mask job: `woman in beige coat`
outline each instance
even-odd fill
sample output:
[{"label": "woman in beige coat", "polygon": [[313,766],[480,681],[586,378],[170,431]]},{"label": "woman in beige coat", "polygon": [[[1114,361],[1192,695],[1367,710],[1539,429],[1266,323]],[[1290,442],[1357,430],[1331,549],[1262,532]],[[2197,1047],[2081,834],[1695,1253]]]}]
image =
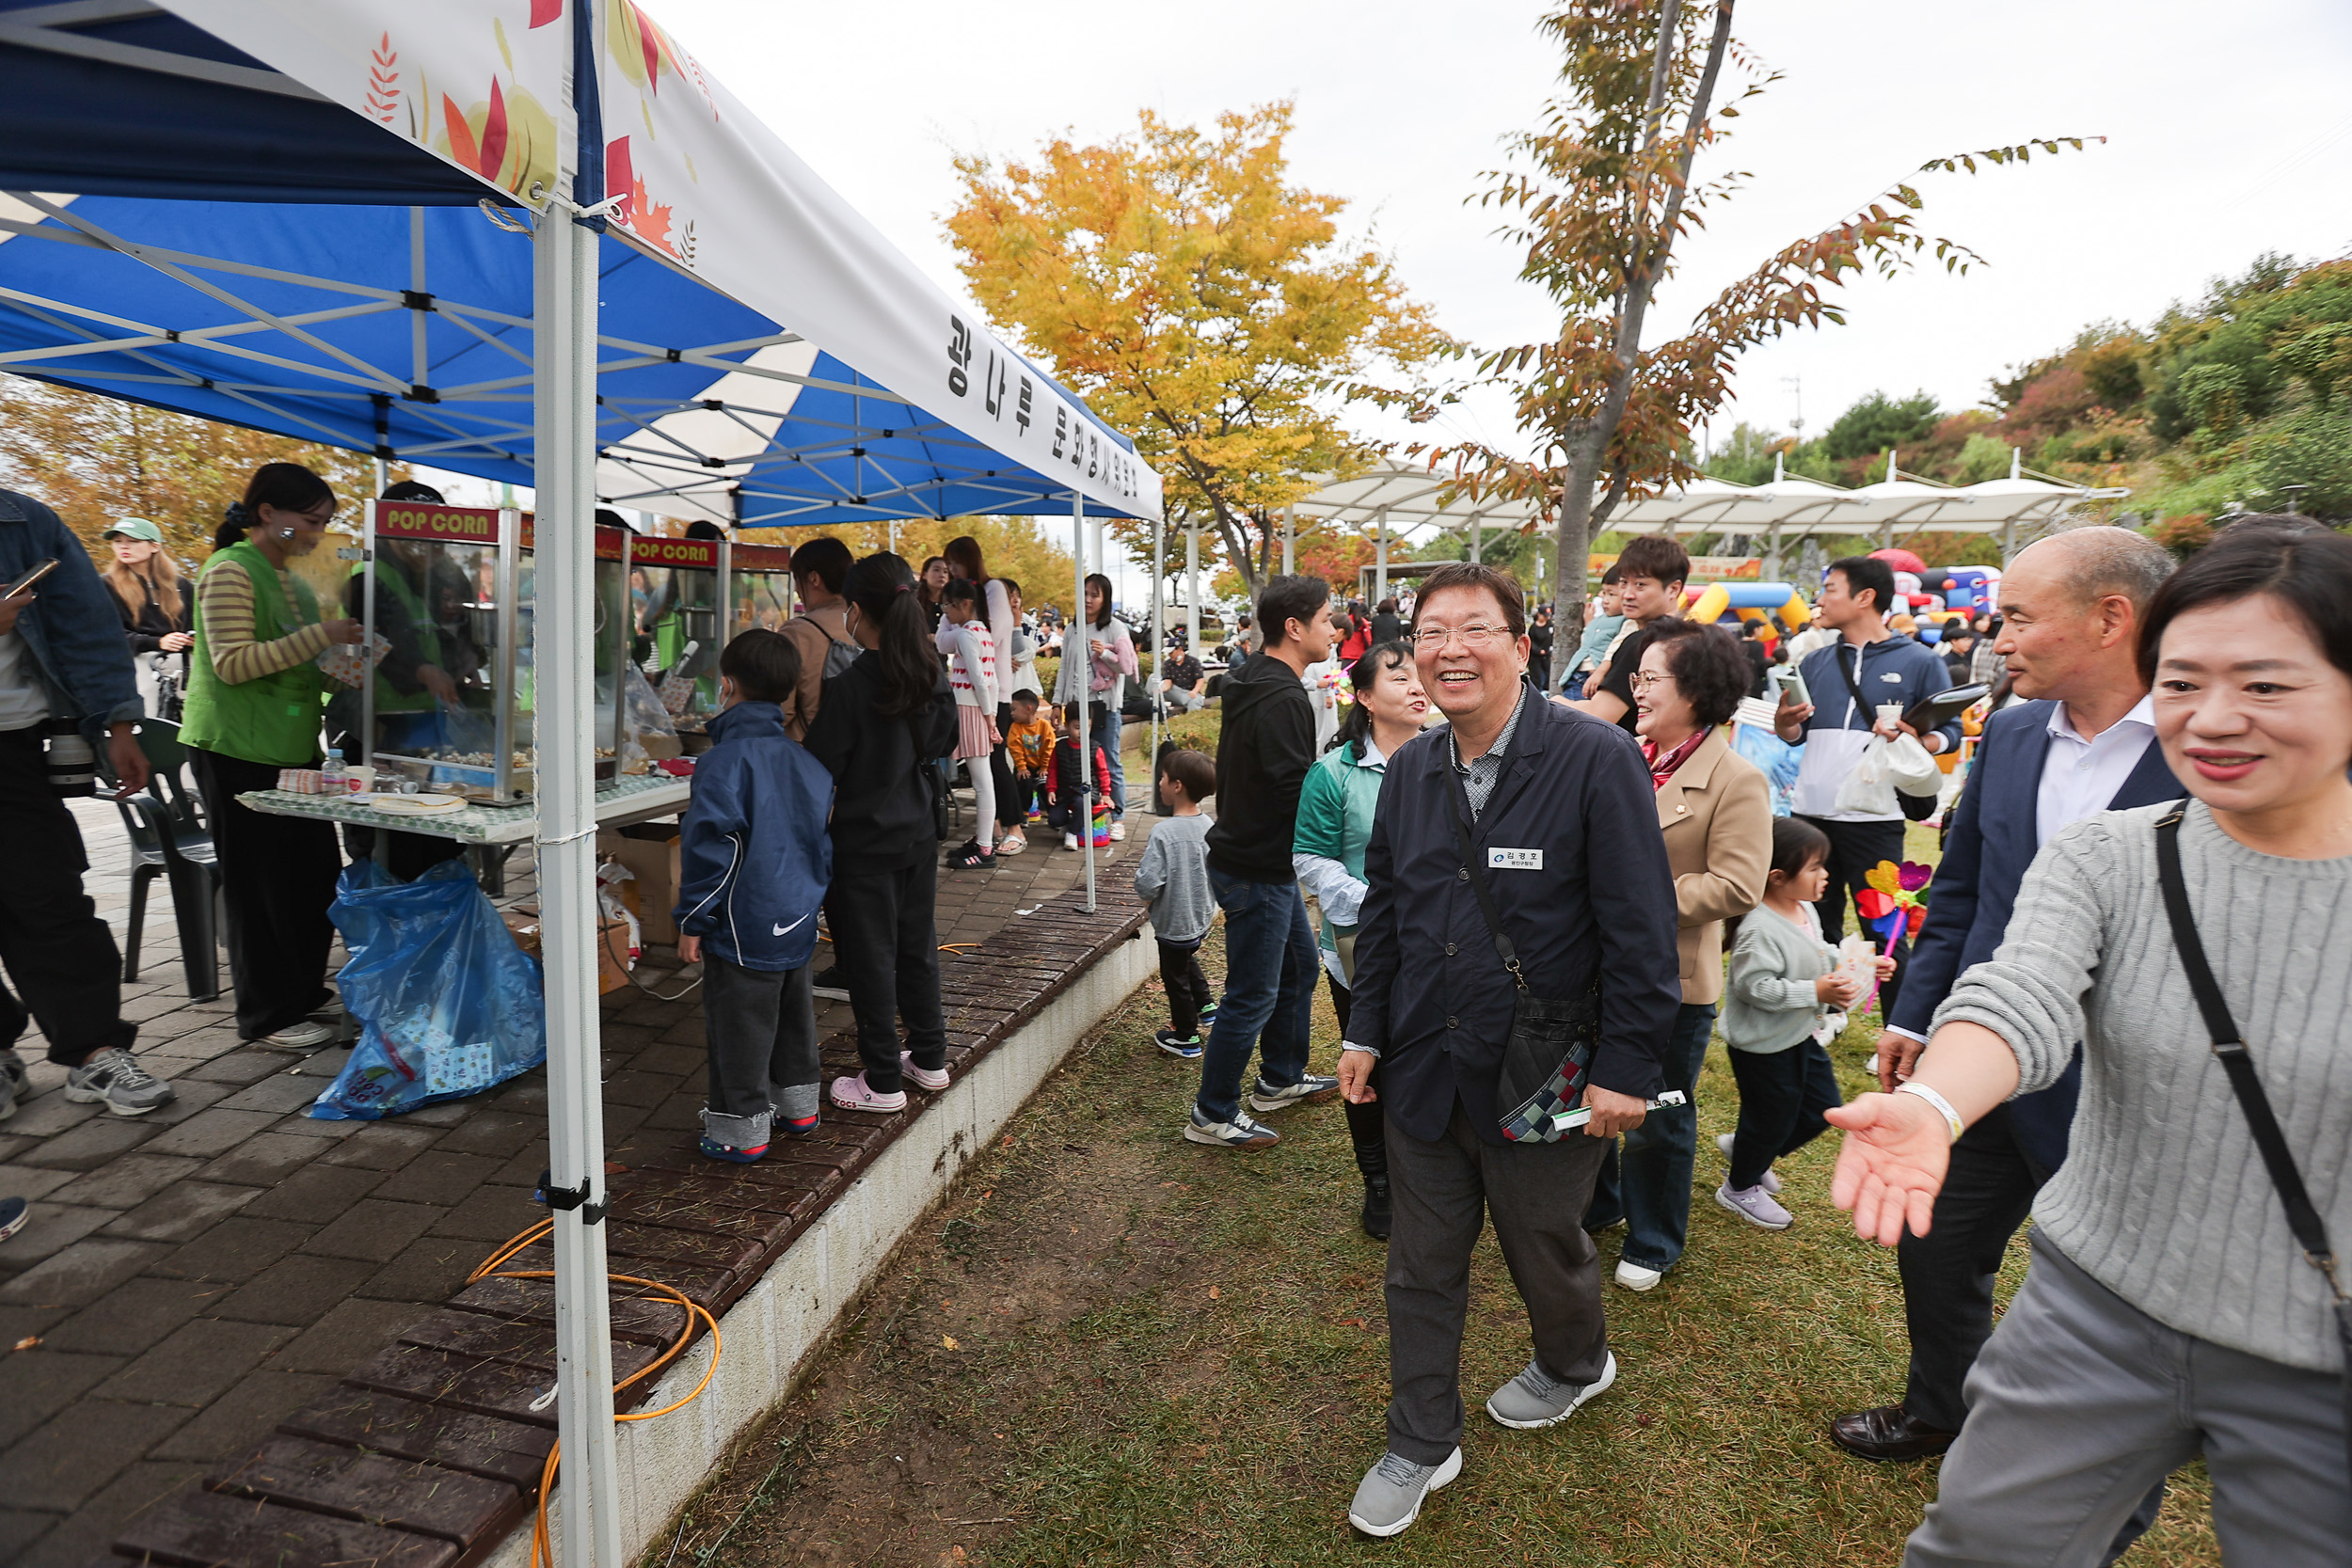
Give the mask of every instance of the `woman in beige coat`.
[{"label": "woman in beige coat", "polygon": [[[1770,859],[1772,820],[1767,782],[1759,770],[1732,751],[1724,729],[1750,684],[1751,671],[1735,640],[1716,628],[1676,619],[1656,624],[1633,683],[1638,734],[1653,772],[1659,819],[1677,889],[1682,1000],[1664,1061],[1664,1087],[1692,1096],[1723,990],[1724,922],[1753,910],[1762,896]],[[1622,1216],[1629,1226],[1614,1276],[1621,1287],[1647,1291],[1678,1261],[1686,1243],[1696,1136],[1695,1105],[1653,1111],[1625,1140],[1621,1157],[1605,1167],[1585,1223],[1590,1229],[1603,1229]]]}]

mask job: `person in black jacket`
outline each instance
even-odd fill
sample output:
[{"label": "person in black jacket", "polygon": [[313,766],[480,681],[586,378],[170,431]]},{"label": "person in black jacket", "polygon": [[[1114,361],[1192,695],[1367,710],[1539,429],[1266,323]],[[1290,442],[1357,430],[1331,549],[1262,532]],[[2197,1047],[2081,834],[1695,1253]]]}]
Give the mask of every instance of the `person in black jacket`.
[{"label": "person in black jacket", "polygon": [[[833,1082],[829,1097],[843,1109],[891,1113],[905,1108],[904,1078],[933,1093],[948,1085],[934,917],[939,836],[933,793],[934,763],[953,752],[957,737],[954,700],[907,562],[884,551],[856,562],[844,579],[847,630],[866,652],[824,685],[818,713],[806,736],[805,749],[833,774],[836,786],[832,818],[833,879],[824,906],[834,956],[855,1013],[863,1071]],[[902,1020],[907,1031],[903,1053],[897,1031]]]},{"label": "person in black jacket", "polygon": [[140,691],[150,713],[171,720],[178,718],[178,701],[164,702],[158,676],[167,673],[176,687],[183,690],[186,678],[185,650],[192,644],[193,584],[168,551],[159,526],[145,517],[121,517],[103,536],[116,557],[100,574],[114,600],[137,670]]},{"label": "person in black jacket", "polygon": [[[1613,1382],[1597,1249],[1580,1223],[1612,1138],[1643,1123],[1681,1001],[1677,898],[1648,770],[1636,741],[1612,724],[1545,697],[1527,682],[1523,600],[1516,581],[1483,563],[1447,563],[1425,578],[1413,631],[1420,679],[1451,722],[1409,741],[1388,761],[1369,846],[1350,1022],[1340,1062],[1343,1090],[1351,1103],[1382,1103],[1394,1212],[1385,1289],[1392,1369],[1387,1451],[1362,1480],[1349,1519],[1368,1535],[1391,1536],[1411,1525],[1425,1495],[1459,1474],[1464,1417],[1459,1365],[1472,1250],[1488,1215],[1530,1317],[1534,1357],[1486,1402],[1497,1423],[1522,1431],[1557,1424]],[[1498,1087],[1517,990],[1478,899],[1473,875],[1486,885],[1530,996],[1566,1001],[1599,991],[1597,1028],[1582,1099],[1591,1121],[1552,1142],[1505,1140]],[[1465,864],[1456,824],[1466,827],[1475,859]]]},{"label": "person in black jacket", "polygon": [[1279,1136],[1242,1109],[1242,1076],[1255,1047],[1262,1069],[1248,1097],[1250,1109],[1268,1112],[1332,1098],[1337,1079],[1307,1073],[1313,993],[1321,960],[1291,860],[1297,802],[1308,771],[1317,758],[1314,713],[1302,683],[1306,667],[1328,657],[1333,635],[1329,589],[1320,578],[1285,575],[1269,579],[1257,603],[1263,650],[1229,676],[1222,689],[1223,717],[1216,760],[1217,818],[1207,838],[1211,883],[1226,917],[1227,987],[1203,1051],[1201,1087],[1183,1135],[1191,1142],[1249,1150],[1278,1144]]}]

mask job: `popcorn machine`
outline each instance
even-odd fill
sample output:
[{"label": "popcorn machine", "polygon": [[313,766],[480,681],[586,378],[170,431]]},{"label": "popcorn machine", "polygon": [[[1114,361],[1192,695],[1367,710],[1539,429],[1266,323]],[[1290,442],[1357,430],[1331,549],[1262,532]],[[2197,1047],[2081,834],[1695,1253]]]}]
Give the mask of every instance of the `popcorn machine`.
[{"label": "popcorn machine", "polygon": [[628,657],[654,682],[672,722],[682,732],[697,731],[719,709],[718,663],[723,639],[722,586],[727,546],[723,541],[645,535],[627,539],[630,628]]},{"label": "popcorn machine", "polygon": [[527,671],[528,626],[516,578],[523,518],[517,511],[373,499],[367,503],[362,550],[344,585],[344,610],[363,621],[371,648],[383,638],[385,653],[357,693],[338,695],[329,707],[329,726],[358,736],[360,759],[374,768],[382,789],[408,781],[495,803],[514,802],[531,794],[531,716],[527,678],[518,693],[518,663]]},{"label": "popcorn machine", "polygon": [[792,553],[788,546],[731,542],[725,555],[730,615],[728,639],[751,629],[778,629],[792,613],[792,587],[789,570]]}]

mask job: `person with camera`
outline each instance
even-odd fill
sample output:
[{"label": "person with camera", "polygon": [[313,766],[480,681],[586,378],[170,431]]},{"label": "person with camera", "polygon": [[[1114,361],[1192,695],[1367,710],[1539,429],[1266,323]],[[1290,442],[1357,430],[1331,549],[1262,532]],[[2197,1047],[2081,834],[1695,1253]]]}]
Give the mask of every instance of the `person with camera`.
[{"label": "person with camera", "polygon": [[[132,1053],[136,1028],[119,1014],[120,955],[107,926],[82,887],[87,862],[77,823],[60,795],[87,793],[93,744],[102,741],[125,795],[146,785],[150,771],[132,727],[142,712],[128,645],[111,600],[81,543],[49,507],[28,496],[0,489],[0,839],[9,847],[8,875],[0,878],[0,962],[14,989],[0,983],[0,1121],[9,1117],[28,1087],[27,1069],[13,1047],[30,1022],[39,1022],[51,1061],[67,1069],[66,1096],[130,1117],[151,1111],[176,1098],[169,1085],[143,1071]],[[7,590],[50,562],[46,575],[13,594]]]},{"label": "person with camera", "polygon": [[318,767],[328,678],[316,660],[332,646],[360,642],[362,623],[349,618],[322,622],[311,588],[288,568],[316,548],[337,507],[326,481],[301,465],[272,462],[255,471],[242,501],[229,508],[198,586],[195,637],[182,739],[188,748],[218,855],[239,1037],[286,1049],[311,1049],[335,1038],[336,1029],[309,1017],[333,998],[324,980],[335,931],[328,916],[342,863],[332,822],[259,814],[238,802],[240,793],[275,789],[280,769]]}]

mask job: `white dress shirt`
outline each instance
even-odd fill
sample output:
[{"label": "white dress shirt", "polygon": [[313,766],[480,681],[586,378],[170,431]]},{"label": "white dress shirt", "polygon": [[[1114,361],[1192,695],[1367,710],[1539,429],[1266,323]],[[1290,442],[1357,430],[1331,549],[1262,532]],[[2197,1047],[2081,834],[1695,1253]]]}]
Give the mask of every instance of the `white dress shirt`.
[{"label": "white dress shirt", "polygon": [[[2090,816],[2106,810],[2154,740],[2152,696],[2145,695],[2124,717],[2088,740],[2073,726],[2064,703],[2057,704],[2046,727],[2050,739],[2037,789],[2036,846],[2045,845],[2058,831]],[[1887,1025],[1886,1032],[1921,1039],[1915,1032]]]},{"label": "white dress shirt", "polygon": [[2058,831],[2089,816],[2106,810],[2155,738],[2152,697],[2146,695],[2122,718],[2088,740],[2074,729],[2063,702],[2056,705],[2046,728],[2051,740],[2044,760],[2037,798],[2036,844],[2044,846]]}]

